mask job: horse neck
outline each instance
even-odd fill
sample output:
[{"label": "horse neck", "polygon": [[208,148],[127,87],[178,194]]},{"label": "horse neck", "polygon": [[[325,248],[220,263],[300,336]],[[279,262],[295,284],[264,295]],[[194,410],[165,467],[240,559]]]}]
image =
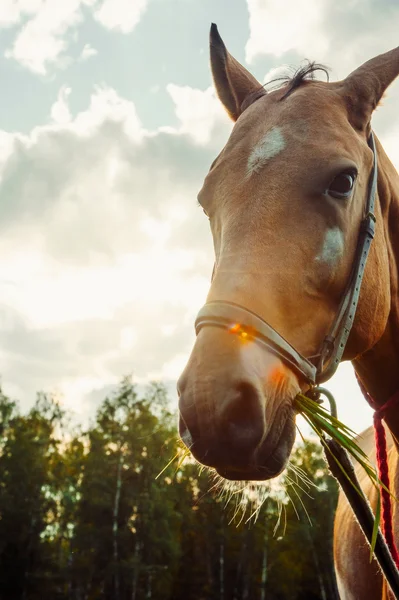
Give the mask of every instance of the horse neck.
[{"label": "horse neck", "polygon": [[[399,270],[399,176],[379,143],[377,142],[379,165],[378,194],[383,216],[385,241],[389,263],[390,279],[390,311],[385,330],[381,338],[372,349],[368,351],[353,362],[356,371],[374,401],[378,406],[382,406],[395,392],[399,392],[399,299],[398,294]],[[399,405],[387,411],[385,420],[395,438],[399,441]],[[378,286],[378,273],[375,277]]]}]

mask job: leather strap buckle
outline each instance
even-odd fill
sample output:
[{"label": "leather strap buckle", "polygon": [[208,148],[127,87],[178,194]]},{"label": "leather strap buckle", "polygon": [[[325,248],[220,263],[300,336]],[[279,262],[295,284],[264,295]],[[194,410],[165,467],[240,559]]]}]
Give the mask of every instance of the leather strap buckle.
[{"label": "leather strap buckle", "polygon": [[361,224],[360,231],[367,234],[369,237],[373,239],[375,234],[375,228],[376,218],[373,212],[368,212]]}]

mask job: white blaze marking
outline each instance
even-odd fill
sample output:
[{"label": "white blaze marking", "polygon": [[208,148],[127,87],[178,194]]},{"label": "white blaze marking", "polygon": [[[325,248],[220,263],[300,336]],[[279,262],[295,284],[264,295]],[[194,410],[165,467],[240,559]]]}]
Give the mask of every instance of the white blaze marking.
[{"label": "white blaze marking", "polygon": [[280,153],[286,146],[285,140],[279,127],[274,127],[269,131],[265,135],[252,151],[249,157],[247,167],[248,171],[248,175],[258,172],[269,159],[274,157]]},{"label": "white blaze marking", "polygon": [[334,266],[342,256],[344,251],[344,238],[343,233],[339,227],[335,227],[328,230],[325,237],[322,249],[321,254],[316,257],[316,261],[326,264],[331,267],[335,267]]}]

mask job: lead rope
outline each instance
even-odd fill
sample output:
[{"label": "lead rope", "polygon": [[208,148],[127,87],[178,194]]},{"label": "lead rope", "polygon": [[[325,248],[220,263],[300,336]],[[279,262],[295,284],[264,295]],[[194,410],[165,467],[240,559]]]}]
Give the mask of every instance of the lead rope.
[{"label": "lead rope", "polygon": [[[374,541],[375,517],[370,504],[363,491],[357,478],[354,466],[346,449],[335,439],[322,434],[321,442],[325,450],[325,457],[331,473],[336,479],[352,510],[363,534],[370,545],[374,544],[374,556],[395,598],[399,600],[399,571],[390,549],[380,527],[378,527],[376,537]],[[332,416],[337,418],[336,403],[331,393],[323,387],[317,387],[313,389],[313,399],[320,404],[320,394],[326,397],[330,404],[330,411]]]},{"label": "lead rope", "polygon": [[386,542],[396,566],[399,570],[399,553],[394,540],[393,529],[393,521],[391,497],[390,492],[390,484],[387,446],[385,429],[382,422],[386,411],[399,403],[399,391],[394,394],[383,406],[379,407],[365,388],[357,375],[356,376],[361,390],[366,400],[375,411],[373,416],[375,437],[377,466],[379,478],[381,482],[382,518],[382,529]]}]

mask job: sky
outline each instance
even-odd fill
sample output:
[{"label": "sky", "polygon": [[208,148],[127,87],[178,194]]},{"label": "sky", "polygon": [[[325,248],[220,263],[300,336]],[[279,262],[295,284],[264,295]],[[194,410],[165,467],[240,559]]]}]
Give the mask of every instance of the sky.
[{"label": "sky", "polygon": [[[92,415],[103,396],[129,372],[139,384],[161,378],[172,390],[194,344],[194,317],[206,298],[213,262],[212,242],[207,220],[195,200],[210,165],[225,143],[233,126],[214,95],[209,66],[208,41],[210,23],[215,22],[230,52],[264,83],[280,66],[298,66],[305,57],[329,65],[332,80],[341,79],[364,61],[399,44],[399,4],[393,0],[349,0],[345,4],[327,0],[80,0],[0,0],[0,342],[0,369],[3,391],[29,409],[38,390],[57,393],[62,404],[82,421]],[[358,389],[349,363],[345,363],[327,386],[337,395],[340,417],[358,431],[371,424],[371,413]],[[372,124],[394,164],[399,168],[399,85],[395,83],[375,115]]]}]

